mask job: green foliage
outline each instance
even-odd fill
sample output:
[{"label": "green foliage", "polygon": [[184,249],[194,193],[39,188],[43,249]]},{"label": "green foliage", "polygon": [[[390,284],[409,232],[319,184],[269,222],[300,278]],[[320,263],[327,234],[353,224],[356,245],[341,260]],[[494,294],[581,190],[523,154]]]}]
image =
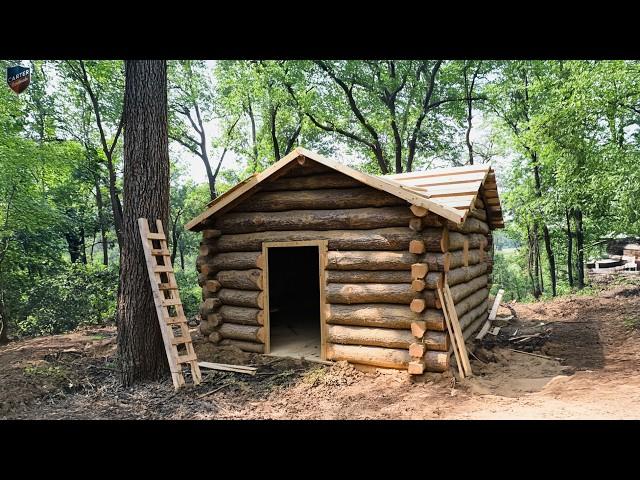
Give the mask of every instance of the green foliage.
[{"label": "green foliage", "polygon": [[18,310],[18,316],[24,319],[17,323],[21,334],[32,335],[61,333],[84,325],[102,325],[113,322],[115,314],[118,272],[116,268],[97,265],[75,263],[59,269],[42,278],[37,284],[33,284],[24,292],[25,302]]}]

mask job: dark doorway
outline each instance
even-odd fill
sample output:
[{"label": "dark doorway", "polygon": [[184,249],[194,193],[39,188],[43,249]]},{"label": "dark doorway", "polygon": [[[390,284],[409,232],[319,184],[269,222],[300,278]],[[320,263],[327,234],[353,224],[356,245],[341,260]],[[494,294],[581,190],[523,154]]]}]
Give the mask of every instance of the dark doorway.
[{"label": "dark doorway", "polygon": [[305,246],[301,247],[268,247],[268,275],[270,342],[270,353],[276,355],[312,358],[320,358],[321,341],[320,304],[319,253],[318,246]]}]

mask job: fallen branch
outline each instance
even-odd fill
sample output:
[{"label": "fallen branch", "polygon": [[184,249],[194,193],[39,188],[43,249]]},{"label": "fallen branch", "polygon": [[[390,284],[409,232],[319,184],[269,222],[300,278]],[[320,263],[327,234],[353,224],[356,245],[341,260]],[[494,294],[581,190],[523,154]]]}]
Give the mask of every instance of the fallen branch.
[{"label": "fallen branch", "polygon": [[537,357],[547,359],[559,361],[563,360],[561,358],[553,357],[546,356],[538,354],[527,352],[514,349],[508,348],[508,350],[518,353]]},{"label": "fallen branch", "polygon": [[219,391],[228,386],[229,386],[229,384],[225,384],[215,389],[203,394],[197,396],[198,399],[203,398]]}]

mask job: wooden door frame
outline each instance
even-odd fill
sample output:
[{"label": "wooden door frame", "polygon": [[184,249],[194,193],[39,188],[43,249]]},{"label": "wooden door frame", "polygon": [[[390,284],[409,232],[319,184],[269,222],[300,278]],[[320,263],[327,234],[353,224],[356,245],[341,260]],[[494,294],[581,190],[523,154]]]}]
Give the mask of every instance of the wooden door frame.
[{"label": "wooden door frame", "polygon": [[270,329],[269,284],[269,261],[268,248],[304,247],[318,247],[319,285],[319,297],[320,325],[321,340],[320,351],[321,360],[326,360],[326,320],[325,316],[326,290],[326,268],[327,260],[328,240],[311,240],[309,241],[300,241],[262,242],[262,252],[264,260],[263,279],[264,312],[265,344],[264,350],[265,354],[270,353],[271,330]]}]

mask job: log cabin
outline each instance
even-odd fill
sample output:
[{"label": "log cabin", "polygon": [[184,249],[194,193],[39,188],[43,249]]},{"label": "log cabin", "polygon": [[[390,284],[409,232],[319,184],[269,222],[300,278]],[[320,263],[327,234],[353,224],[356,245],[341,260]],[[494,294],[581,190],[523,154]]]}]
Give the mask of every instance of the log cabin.
[{"label": "log cabin", "polygon": [[492,267],[492,230],[504,227],[494,170],[486,164],[380,176],[366,174],[299,147],[266,170],[243,181],[208,204],[207,209],[187,224],[187,229],[203,233],[197,265],[202,293],[200,332],[211,342],[221,346],[234,345],[243,351],[333,361],[344,360],[355,364],[408,370],[412,373],[443,372],[450,368],[452,349],[437,289],[448,283],[465,341],[487,320]]}]

